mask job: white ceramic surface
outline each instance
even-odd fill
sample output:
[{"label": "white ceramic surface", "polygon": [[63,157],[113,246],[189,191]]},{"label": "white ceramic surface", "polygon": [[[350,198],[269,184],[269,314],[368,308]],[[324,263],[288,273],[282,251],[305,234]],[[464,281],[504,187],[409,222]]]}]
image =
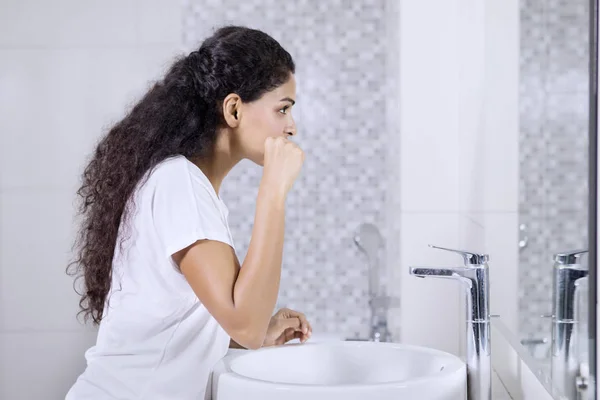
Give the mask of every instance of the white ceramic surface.
[{"label": "white ceramic surface", "polygon": [[326,341],[316,343],[292,344],[252,351],[246,350],[231,351],[214,369],[212,384],[212,395],[215,400],[254,399],[267,400],[283,399],[290,400],[374,399],[383,400],[464,400],[466,396],[466,366],[457,356],[427,348],[391,343]]}]

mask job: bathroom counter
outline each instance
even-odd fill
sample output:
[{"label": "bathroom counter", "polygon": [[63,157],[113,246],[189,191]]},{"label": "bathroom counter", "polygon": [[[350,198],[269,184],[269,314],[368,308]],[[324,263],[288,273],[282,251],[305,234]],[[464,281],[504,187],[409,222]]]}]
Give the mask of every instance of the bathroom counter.
[{"label": "bathroom counter", "polygon": [[492,374],[492,400],[511,400],[513,399],[504,385],[501,381],[497,374],[495,369]]}]

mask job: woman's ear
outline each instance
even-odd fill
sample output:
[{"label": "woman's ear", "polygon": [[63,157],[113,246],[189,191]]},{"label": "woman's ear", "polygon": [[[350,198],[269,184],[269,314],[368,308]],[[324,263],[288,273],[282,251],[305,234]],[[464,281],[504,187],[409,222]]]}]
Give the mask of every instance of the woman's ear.
[{"label": "woman's ear", "polygon": [[241,99],[238,94],[232,93],[225,98],[223,102],[223,113],[225,121],[229,127],[234,128],[238,127],[240,122],[241,114]]}]

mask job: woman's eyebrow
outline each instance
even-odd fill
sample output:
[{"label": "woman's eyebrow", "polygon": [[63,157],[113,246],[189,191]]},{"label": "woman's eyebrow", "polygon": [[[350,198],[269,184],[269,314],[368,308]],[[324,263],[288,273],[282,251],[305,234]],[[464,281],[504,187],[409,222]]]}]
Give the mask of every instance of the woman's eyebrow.
[{"label": "woman's eyebrow", "polygon": [[292,105],[295,105],[295,101],[289,97],[286,97],[280,100],[281,101],[288,101],[292,103]]}]

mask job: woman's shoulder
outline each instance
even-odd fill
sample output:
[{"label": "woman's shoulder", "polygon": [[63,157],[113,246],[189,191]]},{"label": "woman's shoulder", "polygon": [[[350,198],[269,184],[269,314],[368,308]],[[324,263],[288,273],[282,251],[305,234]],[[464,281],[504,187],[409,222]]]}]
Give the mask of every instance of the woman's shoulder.
[{"label": "woman's shoulder", "polygon": [[200,169],[183,155],[176,155],[168,158],[160,162],[151,172],[148,178],[149,183],[156,189],[162,188],[168,191],[185,191],[190,190],[197,195],[205,192],[210,196],[214,190],[208,179]]},{"label": "woman's shoulder", "polygon": [[188,164],[190,163],[184,155],[177,155],[175,156],[171,156],[160,162],[149,172],[148,181],[159,184],[163,183],[177,185],[189,182],[190,178],[190,169]]},{"label": "woman's shoulder", "polygon": [[174,155],[176,156],[171,156],[162,161],[157,164],[151,172],[150,176],[163,175],[176,174],[180,174],[184,172],[187,168],[187,164],[189,161],[182,155]]}]

